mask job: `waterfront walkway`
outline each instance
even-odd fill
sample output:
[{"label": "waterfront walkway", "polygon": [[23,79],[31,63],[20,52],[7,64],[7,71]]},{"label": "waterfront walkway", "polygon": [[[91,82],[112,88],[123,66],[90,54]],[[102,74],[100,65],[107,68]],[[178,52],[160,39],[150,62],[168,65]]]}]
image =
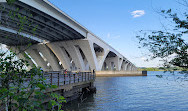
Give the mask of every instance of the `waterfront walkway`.
[{"label": "waterfront walkway", "polygon": [[81,72],[71,72],[67,71],[67,72],[62,71],[64,72],[58,71],[53,71],[51,72],[44,72],[44,76],[46,79],[46,83],[53,85],[61,86],[71,84],[82,82],[86,82],[88,81],[95,80],[95,73],[89,71]]}]

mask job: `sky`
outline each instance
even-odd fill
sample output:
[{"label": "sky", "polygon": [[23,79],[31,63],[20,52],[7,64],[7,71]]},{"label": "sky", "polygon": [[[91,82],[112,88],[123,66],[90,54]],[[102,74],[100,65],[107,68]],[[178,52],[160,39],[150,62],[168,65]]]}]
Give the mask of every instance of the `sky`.
[{"label": "sky", "polygon": [[144,49],[139,49],[138,46],[139,46],[138,41],[136,37],[139,33],[140,30],[160,30],[165,22],[164,18],[157,13],[159,10],[164,9],[175,8],[181,11],[182,10],[180,4],[177,3],[178,0],[48,0],[53,4],[71,17],[83,26],[110,45],[118,51],[138,67],[155,67],[160,66],[161,62],[158,59],[147,62],[145,60],[149,57],[145,56],[149,53]]}]

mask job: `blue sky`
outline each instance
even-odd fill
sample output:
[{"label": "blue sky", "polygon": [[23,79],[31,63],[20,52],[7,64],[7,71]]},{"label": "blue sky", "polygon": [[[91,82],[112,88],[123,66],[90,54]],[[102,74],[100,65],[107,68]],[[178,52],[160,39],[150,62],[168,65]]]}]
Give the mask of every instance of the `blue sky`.
[{"label": "blue sky", "polygon": [[92,32],[110,45],[122,54],[137,66],[142,67],[154,67],[160,64],[158,60],[155,60],[147,62],[143,61],[147,58],[145,55],[146,51],[143,49],[142,50],[138,49],[138,42],[136,36],[140,30],[158,30],[162,28],[161,23],[165,23],[165,20],[157,13],[160,9],[179,8],[179,5],[176,0],[48,0],[52,3],[75,20]]}]

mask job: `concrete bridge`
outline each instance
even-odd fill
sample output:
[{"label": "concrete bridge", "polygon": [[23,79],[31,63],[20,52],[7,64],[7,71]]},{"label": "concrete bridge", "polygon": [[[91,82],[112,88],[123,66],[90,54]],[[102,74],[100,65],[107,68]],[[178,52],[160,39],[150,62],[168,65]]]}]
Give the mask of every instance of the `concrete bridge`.
[{"label": "concrete bridge", "polygon": [[[83,71],[87,71],[95,69],[97,71],[106,70],[129,71],[134,71],[138,68],[128,60],[121,54],[105,42],[82,26],[66,14],[52,4],[46,0],[19,0],[12,5],[11,6],[7,4],[6,0],[0,0],[0,22],[1,20],[0,29],[0,43],[6,44],[8,48],[13,50],[14,52],[23,51],[19,54],[19,58],[24,58],[24,54],[28,55],[31,59],[29,64],[34,64],[42,67],[44,71],[61,71],[62,69],[66,69],[70,71],[77,71],[75,70]],[[18,29],[18,24],[20,24],[18,17],[12,18],[9,15],[10,11],[13,12],[18,12],[22,18],[27,17],[30,23],[28,27],[28,25],[23,25],[23,29],[20,33]],[[26,45],[32,42],[32,45],[28,47]],[[34,33],[32,32],[31,28],[36,29]]]}]

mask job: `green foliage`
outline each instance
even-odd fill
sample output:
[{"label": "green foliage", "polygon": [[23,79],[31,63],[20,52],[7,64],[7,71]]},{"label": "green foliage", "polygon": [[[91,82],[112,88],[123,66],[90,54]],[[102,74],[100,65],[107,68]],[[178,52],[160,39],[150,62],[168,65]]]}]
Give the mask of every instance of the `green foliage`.
[{"label": "green foliage", "polygon": [[6,0],[8,4],[12,4],[17,1],[19,0]]},{"label": "green foliage", "polygon": [[[170,69],[172,67],[179,67],[183,69],[184,70],[188,69],[188,44],[185,38],[184,40],[183,38],[188,32],[188,15],[186,12],[182,15],[184,16],[179,18],[177,13],[172,13],[172,10],[170,9],[168,10],[162,10],[161,12],[164,17],[171,20],[174,24],[175,22],[175,27],[173,27],[173,31],[169,31],[167,30],[163,31],[159,30],[160,31],[154,31],[148,32],[141,31],[141,33],[144,33],[143,36],[137,36],[141,45],[141,47],[144,47],[148,49],[151,54],[151,59],[160,58],[162,58],[164,62],[164,66],[166,69]],[[169,59],[169,57],[172,57],[172,59]]]},{"label": "green foliage", "polygon": [[160,71],[160,69],[159,68],[155,68],[151,67],[152,68],[140,68],[137,70],[144,71]]},{"label": "green foliage", "polygon": [[[49,107],[51,109],[51,107],[53,107],[53,106],[58,106],[58,108],[56,110],[63,111],[61,110],[62,109],[62,105],[61,105],[63,102],[66,102],[65,98],[63,96],[59,96],[58,94],[53,93],[51,95],[54,98],[55,98],[49,101],[50,104],[49,104]],[[55,109],[52,109],[52,110],[55,110]]]},{"label": "green foliage", "polygon": [[40,68],[34,67],[31,70],[27,71],[25,66],[29,65],[27,60],[20,59],[16,60],[15,58],[16,54],[11,52],[9,54],[1,53],[0,60],[0,96],[1,94],[0,101],[2,109],[7,107],[10,110],[30,110],[35,111],[44,109],[43,100],[51,98],[49,106],[51,106],[48,108],[53,109],[56,105],[60,110],[62,107],[62,102],[66,102],[64,97],[61,96],[54,93],[49,93],[51,94],[46,93],[46,89],[49,88],[55,88],[58,86],[52,86],[46,83],[45,78],[43,78],[43,74]]},{"label": "green foliage", "polygon": [[178,67],[169,67],[171,68],[159,67],[160,68],[156,67],[150,67],[148,68],[140,68],[137,70],[142,71],[188,71],[188,69],[186,69]]},{"label": "green foliage", "polygon": [[[17,59],[16,56],[21,53],[32,45],[32,43],[29,43],[25,48],[24,50],[20,50],[19,52],[15,53],[6,51],[6,52],[1,51],[0,54],[0,111],[6,110],[6,111],[10,110],[10,111],[14,110],[15,111],[19,110],[20,111],[39,111],[47,109],[45,105],[43,104],[45,100],[49,100],[50,101],[48,105],[48,110],[54,110],[57,106],[59,111],[62,109],[62,102],[66,102],[64,97],[60,95],[56,94],[52,92],[47,94],[46,90],[51,90],[49,89],[57,88],[57,86],[53,85],[49,85],[46,81],[41,70],[35,66],[34,66],[29,70],[26,68],[30,65],[28,61],[30,58],[26,55],[28,54],[24,54],[25,58],[26,59]],[[34,35],[37,29],[37,26],[32,26],[32,22],[28,17],[24,16],[19,13],[19,9],[17,7],[17,9],[13,11],[10,10],[8,14],[9,19],[14,20],[12,21],[18,24],[17,25],[17,36],[22,37],[24,37],[18,33],[20,33],[24,31],[24,26],[29,26],[31,30],[30,30],[33,35]],[[13,5],[17,0],[6,0],[9,5]],[[15,47],[19,49],[20,49],[20,46],[13,46]],[[5,11],[4,10],[0,5],[1,11]],[[20,21],[17,23],[16,20]],[[7,39],[10,37],[6,37]]]}]

